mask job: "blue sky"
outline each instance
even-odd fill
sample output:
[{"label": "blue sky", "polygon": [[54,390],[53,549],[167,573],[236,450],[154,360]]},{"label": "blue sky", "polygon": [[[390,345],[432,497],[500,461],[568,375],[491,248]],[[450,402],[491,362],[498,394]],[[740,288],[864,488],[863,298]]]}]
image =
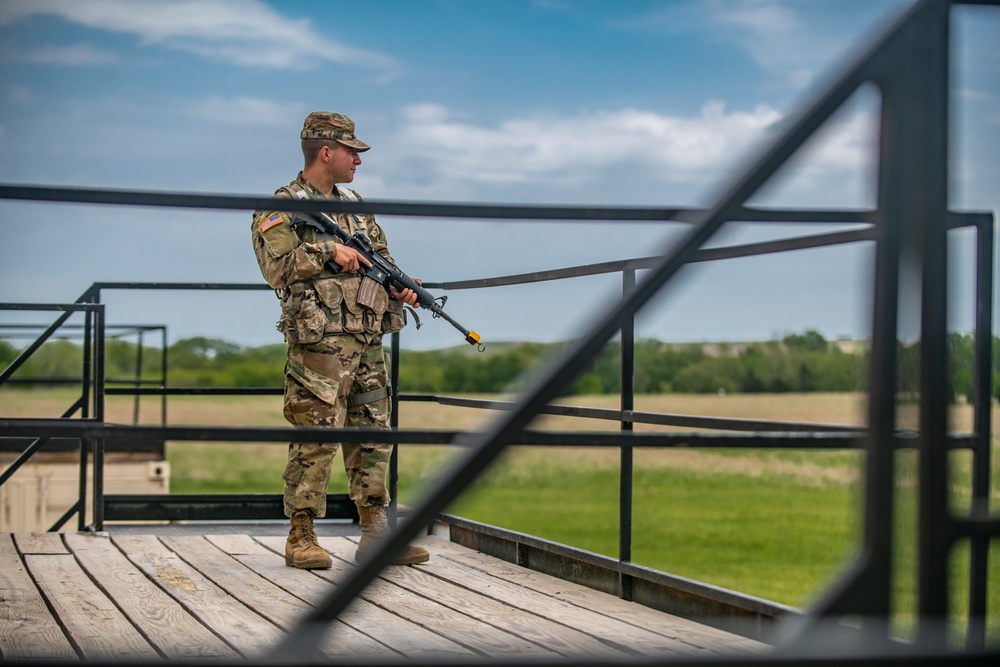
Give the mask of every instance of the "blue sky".
[{"label": "blue sky", "polygon": [[[341,111],[356,120],[358,135],[371,146],[352,186],[368,199],[618,205],[690,206],[706,204],[770,133],[909,3],[903,0],[608,1],[603,0],[385,1],[376,2],[221,0],[0,0],[0,182],[238,194],[269,195],[301,169],[298,135],[303,117],[312,110]],[[0,302],[71,302],[94,281],[261,282],[249,241],[249,213],[58,205],[0,201]],[[871,248],[857,245],[700,265],[685,270],[639,318],[640,334],[672,341],[759,340],[814,328],[828,337],[866,337],[870,324]],[[397,261],[409,274],[435,282],[501,275],[657,254],[682,232],[682,225],[471,221],[379,216]],[[997,211],[1000,197],[1000,9],[963,7],[954,13],[953,117],[952,206]],[[870,205],[877,99],[863,92],[832,121],[828,132],[753,202],[764,205],[850,208]],[[540,285],[450,293],[447,312],[489,340],[572,338],[621,288],[615,276]],[[270,293],[197,295],[185,292],[127,293],[106,293],[110,322],[167,324],[171,340],[201,334],[249,345],[281,342],[274,328],[278,305]],[[968,235],[957,235],[952,325],[963,332],[972,328]],[[421,331],[404,331],[403,347],[426,349],[462,342],[446,323],[426,320]],[[722,244],[821,230],[731,224],[712,243]]]}]

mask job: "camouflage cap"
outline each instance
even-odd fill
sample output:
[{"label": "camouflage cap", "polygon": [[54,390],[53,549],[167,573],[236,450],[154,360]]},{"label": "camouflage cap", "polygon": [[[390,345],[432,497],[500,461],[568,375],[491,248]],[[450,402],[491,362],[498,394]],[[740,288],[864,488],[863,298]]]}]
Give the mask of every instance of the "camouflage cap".
[{"label": "camouflage cap", "polygon": [[343,114],[324,111],[317,111],[309,114],[305,119],[301,135],[301,139],[321,139],[334,140],[357,151],[362,152],[370,149],[370,146],[357,139],[354,134],[355,128],[354,122],[350,118]]}]

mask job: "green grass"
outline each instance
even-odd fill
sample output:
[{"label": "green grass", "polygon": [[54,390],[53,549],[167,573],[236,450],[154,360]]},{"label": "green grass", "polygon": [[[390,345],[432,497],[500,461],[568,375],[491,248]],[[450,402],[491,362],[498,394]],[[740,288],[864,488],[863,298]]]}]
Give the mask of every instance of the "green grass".
[{"label": "green grass", "polygon": [[287,445],[275,443],[183,443],[175,442],[168,444],[167,456],[171,466],[170,492],[180,494],[245,493],[283,493],[281,474],[284,464]]},{"label": "green grass", "polygon": [[[853,490],[845,487],[814,487],[771,478],[740,475],[641,470],[636,476],[635,495],[638,503],[634,521],[634,561],[662,570],[794,606],[804,603],[842,564],[855,545],[853,527],[857,525]],[[711,552],[713,558],[705,559],[706,552]]]},{"label": "green grass", "polygon": [[[770,475],[759,476],[653,468],[636,470],[633,485],[633,529],[632,562],[787,604],[800,605],[840,567],[854,546],[856,519],[854,492],[848,487],[804,485]],[[618,554],[618,467],[580,469],[571,457],[560,460],[554,459],[540,465],[536,456],[525,462],[509,462],[501,469],[486,476],[451,509],[456,514],[617,558]]]}]

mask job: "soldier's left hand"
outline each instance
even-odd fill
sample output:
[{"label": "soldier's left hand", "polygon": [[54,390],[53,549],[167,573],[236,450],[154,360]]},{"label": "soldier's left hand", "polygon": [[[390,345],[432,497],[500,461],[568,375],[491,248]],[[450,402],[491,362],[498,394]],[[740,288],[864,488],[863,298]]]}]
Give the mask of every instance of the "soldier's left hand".
[{"label": "soldier's left hand", "polygon": [[[396,299],[412,307],[419,307],[417,300],[417,294],[412,290],[408,288],[405,288],[401,291],[397,291],[394,287],[390,286],[390,294]],[[418,285],[423,283],[418,279],[413,279]]]}]

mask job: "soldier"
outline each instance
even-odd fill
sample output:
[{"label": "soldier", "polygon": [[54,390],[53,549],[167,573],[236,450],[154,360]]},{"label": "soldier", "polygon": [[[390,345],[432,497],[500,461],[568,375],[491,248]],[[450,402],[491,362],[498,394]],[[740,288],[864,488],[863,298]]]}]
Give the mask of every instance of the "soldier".
[{"label": "soldier", "polygon": [[[255,211],[251,228],[253,246],[264,278],[281,299],[281,315],[277,325],[288,345],[285,369],[284,417],[293,425],[312,426],[387,428],[390,404],[382,335],[403,328],[403,304],[415,305],[417,296],[409,289],[388,294],[383,290],[361,290],[360,266],[371,265],[363,256],[335,239],[304,225],[291,229],[289,213],[280,211]],[[284,509],[292,524],[286,545],[286,565],[304,569],[329,568],[333,564],[328,553],[318,545],[313,520],[326,515],[326,490],[338,444],[290,443],[284,475]],[[336,184],[351,183],[361,160],[358,154],[371,148],[355,137],[352,119],[339,113],[313,112],[306,117],[301,134],[304,168],[293,182],[275,192],[275,197],[360,200],[356,192]],[[377,546],[378,540],[388,535],[386,473],[392,446],[376,444],[342,444],[350,497],[358,508],[362,530],[356,560]],[[390,261],[385,234],[372,215],[338,214],[335,219],[348,233],[364,228],[373,247]],[[397,558],[398,565],[428,561],[427,550],[410,546]],[[341,268],[336,274],[329,269],[330,261]]]}]

